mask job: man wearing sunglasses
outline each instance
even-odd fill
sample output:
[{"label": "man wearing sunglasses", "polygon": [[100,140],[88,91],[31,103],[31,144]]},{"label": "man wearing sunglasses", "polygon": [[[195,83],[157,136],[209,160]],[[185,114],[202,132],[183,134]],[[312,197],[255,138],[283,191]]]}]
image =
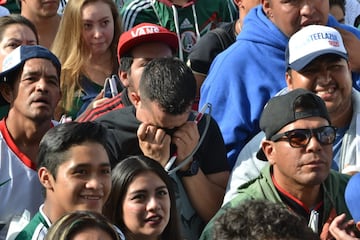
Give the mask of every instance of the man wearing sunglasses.
[{"label": "man wearing sunglasses", "polygon": [[259,159],[267,160],[269,164],[262,169],[259,177],[239,187],[237,195],[221,209],[206,227],[200,239],[212,239],[212,232],[214,219],[223,214],[225,209],[236,206],[249,199],[267,200],[282,204],[307,220],[310,227],[319,234],[321,239],[329,239],[328,225],[337,214],[344,213],[350,216],[344,200],[344,192],[349,176],[330,170],[333,153],[332,146],[336,136],[336,128],[331,125],[331,121],[324,102],[320,97],[313,93],[304,89],[296,89],[285,94],[272,98],[265,107],[260,119],[260,127],[266,136],[257,155]]},{"label": "man wearing sunglasses", "polygon": [[[348,174],[352,174],[360,171],[360,156],[358,152],[360,142],[356,140],[357,133],[360,123],[360,95],[358,91],[352,88],[351,70],[348,60],[348,56],[340,34],[337,30],[325,26],[314,25],[303,28],[290,38],[286,56],[286,80],[288,88],[283,90],[283,92],[299,88],[303,88],[313,92],[319,96],[324,100],[333,125],[338,128],[336,137],[333,147],[333,160],[331,168],[342,173]],[[243,149],[240,153],[228,183],[227,190],[224,200],[224,204],[234,197],[239,186],[259,175],[261,170],[267,163],[256,158],[256,152],[264,137],[264,133],[258,133]]]}]

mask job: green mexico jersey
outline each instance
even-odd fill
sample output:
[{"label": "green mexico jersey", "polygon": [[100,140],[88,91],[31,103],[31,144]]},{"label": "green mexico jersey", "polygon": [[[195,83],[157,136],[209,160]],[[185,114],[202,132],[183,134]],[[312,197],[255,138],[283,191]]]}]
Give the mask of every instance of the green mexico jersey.
[{"label": "green mexico jersey", "polygon": [[152,0],[134,0],[125,2],[125,5],[121,8],[121,12],[124,30],[128,30],[134,26],[141,23],[146,22],[157,24],[162,26],[174,32],[179,36],[181,52],[179,55],[185,62],[192,47],[205,33],[218,26],[219,23],[224,22],[229,22],[237,18],[236,14],[230,4],[225,0],[206,0],[190,1],[182,7],[174,5],[169,0],[160,0],[156,1]]}]

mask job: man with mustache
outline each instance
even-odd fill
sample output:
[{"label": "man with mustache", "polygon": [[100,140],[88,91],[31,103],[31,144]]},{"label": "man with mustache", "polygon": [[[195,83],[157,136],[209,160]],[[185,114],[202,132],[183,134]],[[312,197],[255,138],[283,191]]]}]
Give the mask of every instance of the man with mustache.
[{"label": "man with mustache", "polygon": [[47,49],[37,45],[31,46],[21,46],[14,50],[4,59],[2,69],[3,70],[0,74],[0,91],[4,99],[10,103],[10,109],[7,117],[4,117],[0,122],[0,194],[1,198],[0,205],[0,239],[5,239],[8,227],[12,219],[15,219],[22,215],[26,209],[29,213],[30,217],[34,216],[43,200],[41,192],[41,185],[38,178],[36,170],[36,159],[40,141],[44,134],[55,124],[52,120],[55,108],[61,96],[60,87],[60,79],[61,65],[56,56]]},{"label": "man with mustache", "polygon": [[263,111],[260,120],[260,127],[265,133],[266,139],[262,141],[261,147],[257,154],[258,159],[270,162],[267,166],[263,168],[259,177],[239,187],[237,195],[228,203],[222,207],[206,227],[200,239],[213,239],[213,222],[224,213],[225,209],[233,208],[247,200],[266,200],[281,204],[306,220],[313,231],[318,233],[321,239],[329,239],[329,231],[328,226],[335,216],[345,212],[347,216],[351,216],[346,206],[344,198],[345,188],[350,176],[330,170],[333,154],[332,146],[336,137],[336,128],[332,124],[324,102],[319,96],[307,90],[299,88],[282,95],[274,97],[268,102]]},{"label": "man with mustache", "polygon": [[[251,10],[244,21],[241,33],[234,44],[216,57],[206,79],[201,87],[199,107],[207,103],[211,103],[213,107],[212,115],[218,123],[224,138],[227,149],[228,162],[232,169],[240,151],[247,142],[260,131],[259,126],[259,117],[266,102],[286,85],[284,81],[285,50],[289,39],[294,33],[306,26],[314,24],[319,25],[325,25],[338,28],[343,38],[348,52],[352,72],[360,72],[359,57],[357,53],[360,46],[360,33],[357,29],[338,23],[336,19],[329,15],[329,1],[319,0],[263,0],[260,5]],[[359,89],[359,74],[353,75],[354,87]]]},{"label": "man with mustache", "polygon": [[[332,28],[324,26],[313,25],[304,28],[296,33],[290,38],[288,47],[286,53],[286,82],[288,87],[281,92],[284,92],[299,88],[303,88],[313,92],[319,96],[324,100],[330,116],[333,125],[338,128],[337,135],[333,148],[333,154],[332,169],[347,174],[351,174],[360,171],[360,158],[358,155],[359,144],[356,140],[359,123],[358,117],[360,113],[360,93],[352,87],[350,64],[348,60],[348,55],[339,32]],[[243,148],[238,157],[229,181],[227,188],[227,192],[224,199],[224,203],[228,202],[236,193],[239,186],[259,175],[261,170],[267,163],[256,158],[256,153],[264,137],[264,133],[260,132]],[[325,36],[329,36],[328,40]]]}]

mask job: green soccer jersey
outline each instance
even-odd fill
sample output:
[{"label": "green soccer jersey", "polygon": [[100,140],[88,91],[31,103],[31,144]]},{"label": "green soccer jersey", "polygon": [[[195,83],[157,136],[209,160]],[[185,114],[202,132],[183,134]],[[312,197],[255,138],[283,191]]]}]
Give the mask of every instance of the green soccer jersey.
[{"label": "green soccer jersey", "polygon": [[35,215],[25,227],[17,236],[15,240],[30,240],[35,239],[37,240],[44,239],[47,233],[49,228],[51,225],[51,223],[47,216],[42,212],[43,205],[42,205],[39,212]]},{"label": "green soccer jersey", "polygon": [[222,22],[229,22],[233,20],[237,17],[228,1],[224,0],[196,0],[190,1],[182,7],[174,5],[170,0],[160,0],[156,1],[152,0],[134,0],[125,2],[125,3],[120,12],[122,17],[124,30],[128,30],[134,26],[141,23],[146,22],[157,24],[162,26],[176,33],[180,41],[180,46],[179,57],[185,61],[192,47],[199,39],[199,38]]}]

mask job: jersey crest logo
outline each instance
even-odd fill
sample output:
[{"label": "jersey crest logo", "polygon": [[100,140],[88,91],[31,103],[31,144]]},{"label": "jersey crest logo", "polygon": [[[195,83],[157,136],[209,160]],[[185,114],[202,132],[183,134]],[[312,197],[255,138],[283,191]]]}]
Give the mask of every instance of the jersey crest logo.
[{"label": "jersey crest logo", "polygon": [[194,32],[192,31],[186,31],[181,34],[181,40],[183,48],[183,52],[184,51],[188,53],[189,53],[194,45],[195,45],[196,41],[196,36]]}]

